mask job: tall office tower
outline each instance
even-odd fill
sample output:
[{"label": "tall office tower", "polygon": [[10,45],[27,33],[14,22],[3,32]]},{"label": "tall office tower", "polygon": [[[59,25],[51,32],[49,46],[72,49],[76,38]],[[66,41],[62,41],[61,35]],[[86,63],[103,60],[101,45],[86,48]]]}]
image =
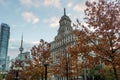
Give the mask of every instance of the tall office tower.
[{"label": "tall office tower", "polygon": [[11,63],[10,56],[7,56],[6,63],[6,71],[9,71],[10,69]]},{"label": "tall office tower", "polygon": [[6,69],[6,62],[7,58],[8,46],[10,33],[10,28],[7,24],[3,23],[2,23],[0,27],[0,66],[2,66],[2,70],[5,71]]}]

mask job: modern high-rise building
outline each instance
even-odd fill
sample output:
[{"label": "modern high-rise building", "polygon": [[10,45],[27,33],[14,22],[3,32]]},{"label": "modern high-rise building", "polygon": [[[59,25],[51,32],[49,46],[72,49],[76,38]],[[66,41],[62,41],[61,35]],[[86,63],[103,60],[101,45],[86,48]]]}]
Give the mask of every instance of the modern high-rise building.
[{"label": "modern high-rise building", "polygon": [[6,63],[6,71],[9,71],[10,69],[11,63],[10,56],[7,56]]},{"label": "modern high-rise building", "polygon": [[6,69],[6,62],[7,58],[8,46],[10,33],[10,28],[7,24],[3,23],[0,25],[0,66],[2,66],[2,70],[5,71]]}]

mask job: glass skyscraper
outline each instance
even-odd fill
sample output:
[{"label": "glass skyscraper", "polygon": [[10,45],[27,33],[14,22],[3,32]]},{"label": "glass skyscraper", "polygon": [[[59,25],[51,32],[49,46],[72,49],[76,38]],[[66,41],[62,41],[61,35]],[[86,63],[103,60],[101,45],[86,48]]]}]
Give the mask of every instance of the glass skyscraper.
[{"label": "glass skyscraper", "polygon": [[10,28],[7,24],[3,23],[0,25],[0,66],[2,66],[2,71],[5,71],[6,69],[6,62],[7,58],[8,46],[10,33]]}]

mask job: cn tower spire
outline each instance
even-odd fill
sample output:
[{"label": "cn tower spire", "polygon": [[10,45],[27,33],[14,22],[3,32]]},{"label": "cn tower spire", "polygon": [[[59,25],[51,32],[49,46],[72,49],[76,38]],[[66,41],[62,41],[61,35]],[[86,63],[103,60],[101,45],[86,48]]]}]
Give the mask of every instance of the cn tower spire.
[{"label": "cn tower spire", "polygon": [[21,40],[21,44],[19,49],[20,53],[23,53],[24,48],[23,47],[23,35],[22,33]]}]

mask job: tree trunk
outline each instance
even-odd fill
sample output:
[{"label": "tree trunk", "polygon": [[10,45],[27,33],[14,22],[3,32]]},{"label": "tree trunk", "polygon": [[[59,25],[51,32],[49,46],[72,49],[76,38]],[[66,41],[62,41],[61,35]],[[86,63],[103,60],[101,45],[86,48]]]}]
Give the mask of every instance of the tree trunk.
[{"label": "tree trunk", "polygon": [[43,80],[43,72],[41,75],[41,80]]},{"label": "tree trunk", "polygon": [[87,80],[86,68],[84,70],[84,80]]},{"label": "tree trunk", "polygon": [[112,68],[113,66],[114,76],[115,80],[119,80],[116,67],[113,65]]}]

